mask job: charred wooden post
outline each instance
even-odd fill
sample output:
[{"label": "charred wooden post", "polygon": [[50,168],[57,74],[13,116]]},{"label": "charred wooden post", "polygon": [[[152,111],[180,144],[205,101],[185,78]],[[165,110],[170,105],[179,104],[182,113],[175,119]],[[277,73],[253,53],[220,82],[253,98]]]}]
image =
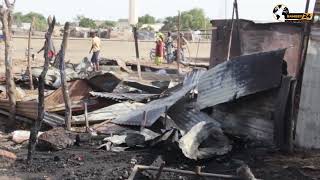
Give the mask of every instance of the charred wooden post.
[{"label": "charred wooden post", "polygon": [[12,32],[13,16],[13,12],[15,1],[16,0],[14,0],[12,4],[9,0],[5,0],[5,8],[2,4],[0,7],[0,15],[2,24],[2,28],[5,40],[5,58],[6,76],[6,80],[7,96],[9,99],[10,106],[9,123],[8,122],[6,128],[8,131],[10,130],[14,127],[15,123],[16,105],[16,88],[13,75],[12,62],[12,55],[13,51],[12,42]]},{"label": "charred wooden post", "polygon": [[138,42],[138,38],[137,27],[135,26],[134,25],[133,30],[135,45],[136,59],[138,64],[138,68],[137,66],[138,72],[139,80],[142,80],[141,69],[140,60],[139,49]]},{"label": "charred wooden post", "polygon": [[34,123],[33,127],[31,130],[28,148],[28,155],[27,159],[28,163],[30,163],[32,159],[32,155],[35,149],[37,138],[38,133],[41,127],[42,122],[44,118],[45,111],[44,106],[44,99],[45,77],[47,73],[49,66],[49,59],[50,59],[48,55],[49,47],[50,41],[51,43],[51,38],[54,28],[56,21],[54,16],[53,18],[49,17],[48,20],[48,25],[49,27],[47,32],[45,36],[46,41],[45,39],[44,59],[45,59],[43,71],[42,72],[38,79],[39,79],[38,90],[39,95],[38,100],[38,115],[37,119]]},{"label": "charred wooden post", "polygon": [[231,28],[229,42],[228,48],[227,61],[231,60],[230,59],[231,53],[232,41],[234,26],[234,21],[235,7],[236,6],[234,1],[233,8],[232,16],[232,20],[231,24],[232,22]]},{"label": "charred wooden post", "polygon": [[177,43],[177,65],[178,73],[180,73],[180,68],[181,52],[181,45],[180,30],[180,26],[181,22],[180,24],[181,16],[180,18],[181,14],[179,10],[178,14],[177,25],[178,30]]},{"label": "charred wooden post", "polygon": [[65,52],[67,47],[67,43],[69,35],[69,29],[70,25],[69,22],[66,22],[64,28],[64,33],[60,51],[59,54],[60,61],[59,62],[61,78],[61,83],[62,89],[65,105],[66,110],[65,113],[65,121],[67,130],[71,130],[71,126],[72,112],[71,102],[69,94],[69,90],[66,78],[65,67]]},{"label": "charred wooden post", "polygon": [[32,90],[34,89],[33,84],[32,72],[31,67],[30,59],[31,53],[31,38],[34,24],[35,20],[34,16],[32,22],[30,25],[29,33],[28,42],[28,55],[27,60],[28,64],[27,67],[28,65],[27,69],[29,78],[29,83],[31,91]]}]

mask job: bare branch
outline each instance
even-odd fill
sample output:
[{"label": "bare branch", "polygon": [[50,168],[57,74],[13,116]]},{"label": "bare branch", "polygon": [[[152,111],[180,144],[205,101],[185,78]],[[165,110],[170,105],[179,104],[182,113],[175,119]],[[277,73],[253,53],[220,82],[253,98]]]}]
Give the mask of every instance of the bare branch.
[{"label": "bare branch", "polygon": [[5,0],[6,7],[9,9],[13,9],[13,8],[15,4],[16,0],[14,0],[11,4],[9,0]]}]

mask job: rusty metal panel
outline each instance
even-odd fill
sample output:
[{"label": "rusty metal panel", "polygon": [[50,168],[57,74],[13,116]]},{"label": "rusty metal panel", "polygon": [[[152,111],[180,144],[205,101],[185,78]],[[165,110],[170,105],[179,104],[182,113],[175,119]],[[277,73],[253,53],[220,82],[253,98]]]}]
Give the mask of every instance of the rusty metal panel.
[{"label": "rusty metal panel", "polygon": [[[243,55],[248,54],[260,52],[276,50],[282,48],[287,48],[284,58],[288,65],[288,71],[291,76],[296,76],[296,72],[299,60],[300,60],[300,49],[302,39],[303,27],[303,23],[255,23],[251,21],[241,19],[240,23],[241,51]],[[213,26],[215,26],[212,32],[212,40],[210,60],[210,66],[211,68],[227,60],[227,54],[230,30],[231,28],[231,24],[230,20],[213,20]],[[238,49],[231,47],[231,58],[238,54]],[[237,41],[234,35],[233,41]]]},{"label": "rusty metal panel", "polygon": [[285,50],[279,50],[277,51],[266,52],[232,58],[231,60],[223,63],[206,72],[200,79],[198,87],[199,95],[197,101],[199,108],[202,109],[226,102],[232,101],[244,96],[280,86],[282,73],[282,61]]},{"label": "rusty metal panel", "polygon": [[120,102],[129,100],[134,101],[141,102],[150,99],[158,98],[160,96],[157,94],[146,94],[128,93],[113,93],[95,92],[90,92],[91,95],[97,97],[104,98]]},{"label": "rusty metal panel", "polygon": [[296,144],[301,147],[306,148],[313,148],[320,149],[320,102],[320,98],[319,94],[320,90],[320,63],[319,59],[320,55],[320,36],[319,29],[316,31],[312,30],[312,31],[309,43],[305,65],[301,92],[300,103],[298,114],[298,118],[296,130]]},{"label": "rusty metal panel", "polygon": [[[168,109],[173,105],[180,99],[183,97],[194,88],[195,88],[198,82],[198,81],[203,74],[204,72],[200,70],[196,70],[186,75],[183,86],[173,91],[171,95],[167,97],[153,101],[139,108],[132,112],[119,117],[112,121],[113,123],[123,125],[129,125],[138,126],[142,125],[148,127],[150,127],[157,120],[158,120],[161,115],[165,112],[167,106]],[[146,118],[144,118],[144,113],[146,113]]]}]

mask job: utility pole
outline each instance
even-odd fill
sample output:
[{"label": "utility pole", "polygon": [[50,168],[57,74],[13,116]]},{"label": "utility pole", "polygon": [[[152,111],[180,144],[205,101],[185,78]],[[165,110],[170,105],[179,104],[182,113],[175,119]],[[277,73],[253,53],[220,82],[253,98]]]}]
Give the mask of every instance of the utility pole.
[{"label": "utility pole", "polygon": [[138,41],[137,26],[138,22],[137,9],[137,5],[136,0],[129,0],[129,23],[133,28],[133,32],[135,44],[135,49],[137,65],[139,80],[142,80],[141,71],[140,61],[139,52]]}]

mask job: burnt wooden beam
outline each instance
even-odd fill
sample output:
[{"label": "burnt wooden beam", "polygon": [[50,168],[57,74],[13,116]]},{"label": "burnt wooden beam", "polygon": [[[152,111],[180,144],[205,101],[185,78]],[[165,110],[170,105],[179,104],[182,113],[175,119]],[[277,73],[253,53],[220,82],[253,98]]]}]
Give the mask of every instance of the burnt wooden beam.
[{"label": "burnt wooden beam", "polygon": [[39,93],[38,98],[38,115],[37,119],[34,123],[33,127],[31,131],[28,148],[28,154],[27,161],[29,164],[32,160],[32,155],[34,152],[36,144],[37,138],[38,133],[41,127],[43,119],[44,119],[45,112],[44,101],[45,77],[47,73],[49,66],[49,55],[48,57],[49,46],[50,40],[51,42],[52,35],[56,21],[54,16],[53,19],[50,16],[48,19],[48,23],[49,27],[47,32],[45,36],[45,42],[44,59],[45,59],[43,71],[39,77],[38,92]]},{"label": "burnt wooden beam", "polygon": [[9,0],[5,0],[6,7],[2,6],[0,6],[0,14],[2,25],[2,30],[4,35],[5,45],[5,60],[6,76],[6,80],[7,96],[9,99],[10,108],[9,121],[6,125],[6,129],[7,131],[11,131],[15,125],[16,105],[16,86],[14,81],[12,65],[12,57],[13,49],[12,34],[13,14],[13,10],[15,2],[14,0],[11,4]]},{"label": "burnt wooden beam", "polygon": [[65,53],[67,48],[67,44],[69,35],[69,30],[70,26],[69,22],[66,22],[64,28],[64,33],[60,51],[59,53],[60,63],[59,63],[61,78],[61,83],[62,89],[65,105],[66,110],[65,111],[65,122],[67,130],[71,130],[71,126],[72,112],[71,102],[69,94],[69,90],[66,78],[65,65]]}]

